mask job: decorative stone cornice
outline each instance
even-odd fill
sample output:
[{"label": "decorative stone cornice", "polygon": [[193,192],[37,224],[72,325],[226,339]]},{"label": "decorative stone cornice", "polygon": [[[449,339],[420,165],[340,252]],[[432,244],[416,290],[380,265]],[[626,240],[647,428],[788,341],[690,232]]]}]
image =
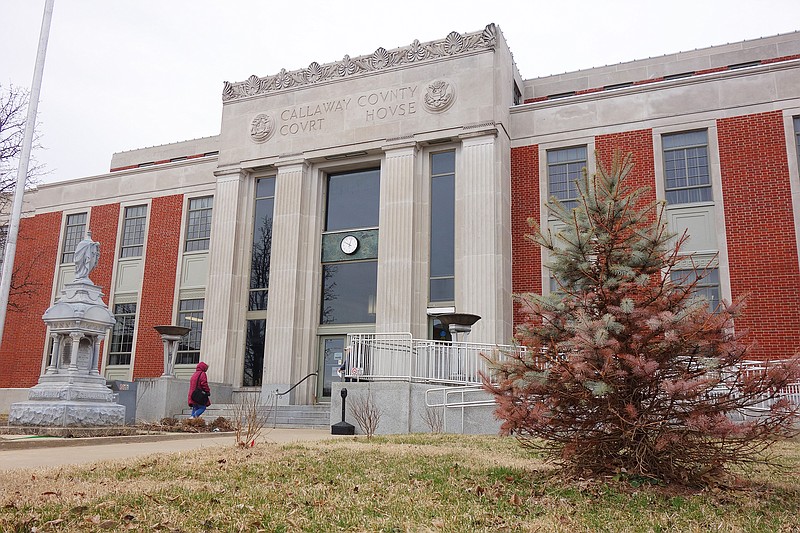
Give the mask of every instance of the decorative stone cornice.
[{"label": "decorative stone cornice", "polygon": [[424,43],[415,40],[408,46],[388,51],[381,46],[372,54],[351,58],[347,55],[340,61],[321,65],[314,61],[307,68],[288,72],[283,68],[277,75],[260,78],[254,75],[242,82],[224,82],[222,98],[225,102],[247,97],[315,84],[320,82],[345,78],[415,63],[420,63],[464,54],[481,49],[494,49],[497,41],[497,32],[495,24],[488,24],[483,31],[463,34],[452,32],[443,39]]}]

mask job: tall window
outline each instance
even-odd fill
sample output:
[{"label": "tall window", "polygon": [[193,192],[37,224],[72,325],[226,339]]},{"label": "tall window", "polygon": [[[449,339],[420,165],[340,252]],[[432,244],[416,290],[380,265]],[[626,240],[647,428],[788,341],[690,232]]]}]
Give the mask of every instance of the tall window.
[{"label": "tall window", "polygon": [[61,257],[61,264],[72,263],[74,260],[74,253],[76,245],[84,238],[86,227],[87,213],[68,214],[66,219]]},{"label": "tall window", "polygon": [[243,360],[243,369],[242,386],[261,386],[262,377],[266,329],[266,311],[268,303],[268,296],[274,207],[276,183],[276,177],[256,179],[255,190],[254,223],[253,232],[249,295],[245,345]]},{"label": "tall window", "polygon": [[683,204],[712,201],[712,190],[709,171],[708,158],[708,143],[706,130],[664,135],[662,139],[665,179],[665,191],[668,204]]},{"label": "tall window", "polygon": [[[329,175],[327,193],[326,232],[334,234],[338,251],[340,242],[342,253],[323,264],[322,304],[320,314],[320,324],[374,323],[377,286],[377,250],[364,247],[351,232],[363,238],[371,234],[376,236],[379,216],[380,181],[380,169],[370,169]],[[342,239],[352,237],[358,252],[346,252]]]},{"label": "tall window", "polygon": [[201,345],[204,308],[204,299],[200,298],[198,299],[188,299],[179,301],[178,325],[191,328],[191,331],[186,335],[179,341],[175,364],[197,364],[200,360],[200,349]]},{"label": "tall window", "polygon": [[[697,281],[693,291],[695,297],[702,298],[707,301],[709,308],[713,311],[719,306],[721,294],[719,272],[718,268],[709,268],[705,272],[688,269],[671,271],[671,278],[673,282],[681,284],[688,284]],[[698,274],[706,276],[701,279],[697,280]]]},{"label": "tall window", "polygon": [[256,184],[256,194],[251,263],[249,302],[248,311],[267,310],[270,267],[271,247],[275,190],[275,177],[257,179]]},{"label": "tall window", "polygon": [[431,154],[431,230],[430,253],[430,302],[445,302],[454,300],[454,252],[455,230],[455,151]]},{"label": "tall window", "polygon": [[185,246],[185,251],[188,252],[205,250],[209,250],[213,201],[213,197],[209,196],[208,197],[196,198],[190,199],[188,205],[188,215]]},{"label": "tall window", "polygon": [[265,345],[266,319],[257,319],[255,320],[247,320],[245,352],[244,355],[244,369],[242,382],[242,386],[248,387],[253,386],[261,386],[262,382],[263,363],[264,357]]},{"label": "tall window", "polygon": [[143,250],[147,212],[147,205],[126,207],[124,211],[122,238],[120,256],[121,258],[136,257],[141,257]]},{"label": "tall window", "polygon": [[796,139],[796,144],[798,159],[798,166],[800,169],[800,117],[794,117],[793,121],[794,123],[794,128]]},{"label": "tall window", "polygon": [[108,365],[129,365],[131,361],[137,305],[134,303],[126,303],[122,304],[115,304],[114,309],[114,315],[116,320],[112,334],[109,354]]},{"label": "tall window", "polygon": [[548,192],[550,197],[556,197],[567,210],[572,209],[578,206],[579,197],[577,183],[583,176],[583,169],[587,167],[587,146],[580,146],[547,151]]}]

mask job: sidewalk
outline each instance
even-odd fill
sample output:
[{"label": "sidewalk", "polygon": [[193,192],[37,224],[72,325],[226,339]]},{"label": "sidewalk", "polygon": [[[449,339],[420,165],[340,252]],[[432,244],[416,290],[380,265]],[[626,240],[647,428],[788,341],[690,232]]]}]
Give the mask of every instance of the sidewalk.
[{"label": "sidewalk", "polygon": [[[0,435],[0,472],[29,468],[33,469],[92,463],[102,461],[123,459],[153,454],[170,453],[221,446],[235,446],[235,440],[232,433],[206,433],[196,434],[133,435],[117,437],[68,438],[33,438],[29,435]],[[331,435],[329,430],[295,429],[270,429],[264,431],[258,442],[282,443],[340,438]]]}]

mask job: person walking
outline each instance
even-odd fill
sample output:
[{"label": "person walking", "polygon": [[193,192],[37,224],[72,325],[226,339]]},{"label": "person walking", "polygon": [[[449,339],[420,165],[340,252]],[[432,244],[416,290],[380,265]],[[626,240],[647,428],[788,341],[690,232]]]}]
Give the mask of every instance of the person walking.
[{"label": "person walking", "polygon": [[192,409],[191,418],[199,418],[209,405],[211,405],[210,398],[210,389],[206,373],[208,366],[205,362],[199,362],[196,367],[196,372],[191,376],[188,399],[188,404]]}]

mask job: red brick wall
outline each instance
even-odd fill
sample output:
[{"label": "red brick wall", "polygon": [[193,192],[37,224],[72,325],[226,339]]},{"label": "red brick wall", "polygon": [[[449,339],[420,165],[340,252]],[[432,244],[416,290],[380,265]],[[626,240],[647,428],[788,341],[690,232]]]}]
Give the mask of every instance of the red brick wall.
[{"label": "red brick wall", "polygon": [[[92,239],[102,244],[99,263],[90,275],[91,280],[97,285],[101,287],[104,295],[103,300],[113,310],[109,297],[111,290],[113,268],[117,252],[116,242],[119,220],[120,204],[116,203],[92,207],[89,227],[92,232]],[[101,345],[100,353],[104,354],[104,341]],[[102,367],[102,359],[98,364],[98,370]]]},{"label": "red brick wall", "polygon": [[624,154],[632,153],[634,166],[626,181],[631,188],[642,187],[648,187],[649,191],[641,196],[640,205],[645,205],[654,201],[656,197],[654,178],[655,174],[652,130],[646,129],[596,136],[595,141],[595,149],[599,160],[606,169],[610,169],[613,157],[615,151],[620,151]]},{"label": "red brick wall", "polygon": [[800,348],[800,280],[783,119],[780,111],[717,120],[718,138],[732,296],[736,298],[745,295],[749,296],[743,315],[736,322],[736,327],[749,330],[748,340],[756,344],[752,356],[756,358],[781,358],[789,356]]},{"label": "red brick wall", "polygon": [[108,296],[111,290],[113,267],[117,253],[116,242],[119,220],[120,204],[116,203],[92,207],[90,225],[93,240],[101,243],[101,253],[99,262],[90,277],[94,283],[102,288],[105,296],[104,301],[108,303]]},{"label": "red brick wall", "polygon": [[[525,237],[532,232],[527,220],[531,218],[538,223],[540,219],[541,205],[539,190],[539,171],[538,144],[511,149],[511,178],[512,200],[511,208],[512,240],[512,289],[515,294],[533,292],[541,294],[541,254],[540,247]],[[514,308],[514,326],[520,324],[522,317],[519,312],[519,306],[515,301]]]},{"label": "red brick wall", "polygon": [[174,291],[179,249],[183,199],[182,194],[152,199],[147,244],[147,252],[144,267],[144,276],[138,311],[138,331],[135,355],[133,378],[159,377],[163,372],[163,345],[159,335],[153,328],[157,325],[172,324]]},{"label": "red brick wall", "polygon": [[[53,286],[53,278],[58,256],[58,247],[62,216],[62,212],[54,212],[21,219],[15,259],[15,270],[29,273],[27,279],[39,285],[32,296],[11,296],[0,351],[0,388],[13,387],[27,388],[36,384],[40,375],[42,360],[46,339],[46,326],[42,319],[42,315],[50,305]],[[15,311],[10,307],[14,304],[20,305],[23,311]]]}]

